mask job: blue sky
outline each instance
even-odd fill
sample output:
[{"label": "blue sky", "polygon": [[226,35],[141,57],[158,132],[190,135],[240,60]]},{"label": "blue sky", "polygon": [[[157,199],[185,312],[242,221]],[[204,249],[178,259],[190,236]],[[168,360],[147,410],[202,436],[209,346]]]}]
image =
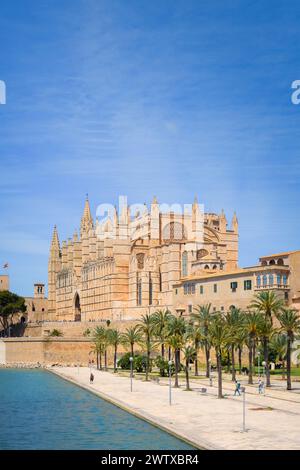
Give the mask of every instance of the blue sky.
[{"label": "blue sky", "polygon": [[300,36],[300,5],[298,1],[196,0],[60,0],[42,1],[1,1],[0,26],[1,55],[0,77],[7,85],[7,105],[0,105],[0,263],[10,262],[11,289],[25,295],[31,295],[34,281],[47,281],[48,249],[54,223],[58,226],[60,239],[71,236],[79,223],[87,191],[94,211],[100,202],[117,202],[118,194],[126,194],[131,202],[149,202],[155,193],[160,202],[192,202],[195,194],[208,211],[220,212],[223,207],[230,221],[235,209],[240,225],[240,265],[252,265],[263,254],[300,248],[299,186],[300,168],[299,152],[300,107],[291,104],[291,82],[300,78],[299,46]]}]

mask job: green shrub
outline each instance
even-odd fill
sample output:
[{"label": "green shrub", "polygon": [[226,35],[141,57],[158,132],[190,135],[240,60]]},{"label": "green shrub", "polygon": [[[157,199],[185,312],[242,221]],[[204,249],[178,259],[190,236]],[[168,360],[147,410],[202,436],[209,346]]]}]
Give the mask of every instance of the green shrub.
[{"label": "green shrub", "polygon": [[63,335],[62,331],[61,331],[57,329],[53,329],[50,333],[49,336],[52,337],[59,337],[63,336]]},{"label": "green shrub", "polygon": [[[168,361],[165,360],[161,357],[163,356],[157,356],[157,357],[155,360],[155,364],[158,369],[159,369],[161,378],[162,377],[165,377],[169,375],[169,366]],[[171,370],[171,374],[172,376],[175,372],[175,367],[174,363],[172,363]]]}]

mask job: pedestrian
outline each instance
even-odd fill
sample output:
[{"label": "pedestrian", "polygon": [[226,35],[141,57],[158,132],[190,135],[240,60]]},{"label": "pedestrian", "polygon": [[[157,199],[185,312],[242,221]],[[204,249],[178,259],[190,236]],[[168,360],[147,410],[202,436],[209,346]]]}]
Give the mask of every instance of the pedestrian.
[{"label": "pedestrian", "polygon": [[90,375],[90,384],[93,384],[94,378],[94,376],[92,372]]},{"label": "pedestrian", "polygon": [[235,382],[236,386],[234,394],[235,397],[236,395],[237,393],[240,397],[241,393],[240,390],[241,386],[240,382],[236,380]]},{"label": "pedestrian", "polygon": [[263,394],[264,390],[264,382],[260,379],[259,378],[258,386],[258,390],[259,394]]}]

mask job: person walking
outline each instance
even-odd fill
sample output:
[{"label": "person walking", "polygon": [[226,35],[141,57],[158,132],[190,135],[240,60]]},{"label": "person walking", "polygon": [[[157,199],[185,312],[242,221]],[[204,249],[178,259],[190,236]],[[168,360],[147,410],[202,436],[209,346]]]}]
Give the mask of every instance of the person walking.
[{"label": "person walking", "polygon": [[235,397],[238,393],[239,397],[241,395],[241,391],[240,390],[241,386],[240,382],[236,380],[235,382],[236,386],[234,394]]},{"label": "person walking", "polygon": [[264,382],[260,379],[259,378],[258,385],[258,390],[259,394],[263,394],[264,390]]},{"label": "person walking", "polygon": [[94,378],[94,376],[92,372],[90,375],[90,384],[93,384]]}]

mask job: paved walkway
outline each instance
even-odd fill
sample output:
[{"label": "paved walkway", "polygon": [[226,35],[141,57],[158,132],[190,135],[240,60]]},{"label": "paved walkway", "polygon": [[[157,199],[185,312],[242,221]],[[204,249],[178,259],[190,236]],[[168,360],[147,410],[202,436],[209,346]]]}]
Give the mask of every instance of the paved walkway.
[{"label": "paved walkway", "polygon": [[[131,412],[174,433],[201,448],[216,449],[300,449],[300,402],[295,402],[279,397],[273,396],[277,391],[272,390],[272,396],[258,396],[253,388],[251,394],[246,393],[246,432],[242,432],[242,416],[243,408],[242,397],[236,397],[232,396],[233,384],[225,383],[224,392],[229,395],[221,400],[217,398],[217,388],[207,386],[207,394],[203,395],[200,391],[202,384],[197,381],[192,382],[193,391],[187,392],[184,388],[176,389],[172,388],[173,405],[168,404],[169,390],[166,381],[159,384],[152,382],[145,382],[141,380],[133,380],[133,393],[130,392],[130,379],[110,372],[94,371],[95,379],[93,385],[89,384],[90,369],[86,367],[55,367],[50,370],[74,382]],[[283,391],[279,391],[279,395],[289,395]]]}]

